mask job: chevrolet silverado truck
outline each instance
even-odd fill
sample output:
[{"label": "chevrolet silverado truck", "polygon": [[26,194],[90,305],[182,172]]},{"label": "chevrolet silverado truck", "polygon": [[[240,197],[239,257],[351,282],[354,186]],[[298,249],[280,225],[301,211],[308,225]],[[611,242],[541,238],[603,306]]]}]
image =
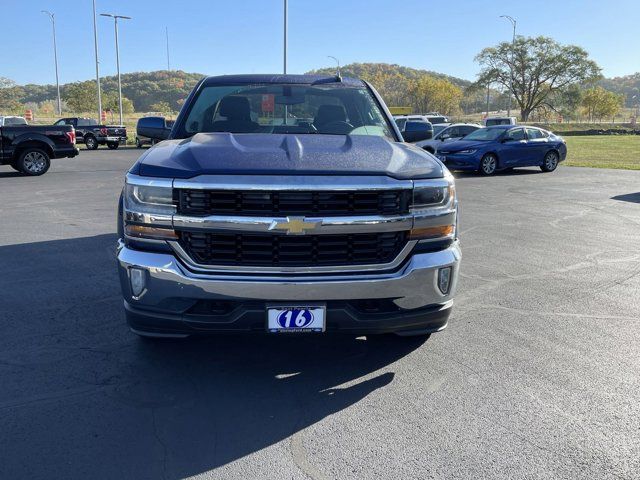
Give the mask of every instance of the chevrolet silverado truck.
[{"label": "chevrolet silverado truck", "polygon": [[418,147],[405,143],[381,97],[368,82],[336,76],[296,75],[240,75],[208,77],[199,82],[186,101],[167,139],[144,152],[127,174],[119,205],[117,261],[126,317],[133,332],[146,337],[177,337],[218,332],[322,333],[426,335],[446,328],[453,301],[461,256],[457,238],[457,202],[453,176],[439,160]]},{"label": "chevrolet silverado truck", "polygon": [[101,145],[105,145],[110,149],[117,149],[120,144],[126,144],[127,136],[126,126],[108,125],[101,125],[93,119],[87,118],[72,117],[68,118],[63,118],[55,122],[55,126],[62,125],[72,125],[75,129],[78,143],[84,143],[87,149],[92,150],[96,150]]},{"label": "chevrolet silverado truck", "polygon": [[72,126],[11,125],[0,127],[0,165],[9,165],[14,169],[26,175],[33,176],[43,175],[49,170],[52,158],[75,157],[79,152],[76,146],[75,130]]}]

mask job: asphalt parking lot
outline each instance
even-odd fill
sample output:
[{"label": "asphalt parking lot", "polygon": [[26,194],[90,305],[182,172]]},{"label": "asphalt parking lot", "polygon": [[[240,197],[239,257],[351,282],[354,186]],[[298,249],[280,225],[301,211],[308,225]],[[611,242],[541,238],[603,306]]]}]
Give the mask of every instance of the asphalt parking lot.
[{"label": "asphalt parking lot", "polygon": [[640,172],[562,167],[550,175],[531,169],[488,178],[457,174],[461,208],[463,265],[456,306],[448,329],[425,342],[413,340],[381,341],[335,337],[221,337],[154,344],[141,341],[125,327],[115,265],[115,208],[124,173],[140,153],[139,149],[101,150],[54,162],[50,173],[38,178],[20,177],[6,166],[0,169],[0,479],[102,478],[173,479],[195,476],[225,479],[320,479],[531,478],[638,479],[640,466]]}]

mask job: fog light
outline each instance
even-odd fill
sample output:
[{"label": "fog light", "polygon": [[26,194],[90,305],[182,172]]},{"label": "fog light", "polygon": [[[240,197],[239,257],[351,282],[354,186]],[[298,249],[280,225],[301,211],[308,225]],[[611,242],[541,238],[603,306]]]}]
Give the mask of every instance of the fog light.
[{"label": "fog light", "polygon": [[438,272],[438,287],[441,292],[446,295],[449,292],[450,286],[452,267],[448,267],[440,268]]},{"label": "fog light", "polygon": [[145,271],[141,269],[137,268],[131,268],[129,272],[130,274],[130,280],[132,292],[135,297],[139,296],[145,288],[146,280]]}]

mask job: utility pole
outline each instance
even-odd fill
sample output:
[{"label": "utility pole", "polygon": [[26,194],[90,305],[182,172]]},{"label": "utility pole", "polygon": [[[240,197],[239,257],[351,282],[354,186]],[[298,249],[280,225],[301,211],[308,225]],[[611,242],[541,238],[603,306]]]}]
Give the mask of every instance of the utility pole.
[{"label": "utility pole", "polygon": [[170,65],[169,46],[169,42],[168,27],[165,27],[166,41],[166,48],[167,68],[168,73],[170,70]]},{"label": "utility pole", "polygon": [[57,99],[58,113],[60,116],[62,115],[61,100],[59,80],[58,71],[57,46],[56,41],[55,18],[54,14],[48,11],[43,10],[42,13],[47,14],[50,18],[52,23],[53,33],[54,60],[55,64],[56,87],[57,89]]},{"label": "utility pole", "polygon": [[94,37],[95,61],[96,76],[97,88],[98,112],[98,123],[102,122],[101,121],[102,111],[101,90],[100,86],[99,67],[98,42],[97,24],[96,9],[96,0],[93,0],[93,15]]},{"label": "utility pole", "polygon": [[512,58],[510,68],[510,83],[508,99],[508,107],[507,116],[510,116],[511,106],[511,97],[513,89],[513,83],[514,79],[513,70],[513,64],[515,60],[515,50],[516,30],[516,26],[517,22],[513,17],[506,15],[501,15],[500,18],[505,18],[511,22],[513,27],[513,32],[511,54]]},{"label": "utility pole", "polygon": [[115,39],[116,55],[117,71],[118,87],[119,109],[119,125],[123,125],[123,115],[121,83],[120,67],[119,56],[119,50],[118,27],[118,19],[131,19],[131,17],[111,14],[106,13],[102,13],[101,16],[110,17],[114,19]]},{"label": "utility pole", "polygon": [[284,0],[284,46],[283,73],[287,75],[287,46],[288,24],[288,0]]}]

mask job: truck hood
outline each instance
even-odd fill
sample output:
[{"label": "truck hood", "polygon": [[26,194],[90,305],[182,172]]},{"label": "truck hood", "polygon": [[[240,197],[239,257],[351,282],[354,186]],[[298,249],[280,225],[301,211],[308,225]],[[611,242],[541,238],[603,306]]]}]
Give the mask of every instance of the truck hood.
[{"label": "truck hood", "polygon": [[145,176],[172,178],[189,178],[203,174],[306,175],[385,175],[399,179],[418,178],[440,178],[444,174],[442,164],[431,155],[419,148],[407,144],[392,142],[380,136],[340,135],[326,135],[199,133],[188,139],[163,141],[144,153],[130,172]]}]

